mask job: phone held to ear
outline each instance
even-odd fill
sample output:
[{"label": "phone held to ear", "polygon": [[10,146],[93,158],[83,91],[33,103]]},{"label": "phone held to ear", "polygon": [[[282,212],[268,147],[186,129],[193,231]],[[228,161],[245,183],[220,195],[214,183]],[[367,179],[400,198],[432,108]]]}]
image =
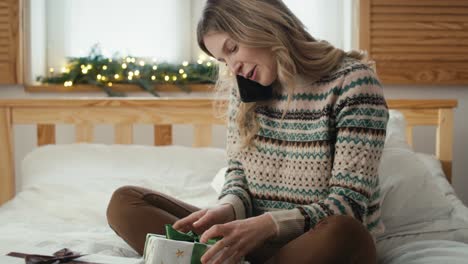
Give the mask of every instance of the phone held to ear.
[{"label": "phone held to ear", "polygon": [[241,101],[245,103],[252,102],[263,101],[271,99],[273,94],[272,91],[273,90],[272,85],[264,86],[254,81],[245,78],[239,75],[236,75],[240,96]]}]

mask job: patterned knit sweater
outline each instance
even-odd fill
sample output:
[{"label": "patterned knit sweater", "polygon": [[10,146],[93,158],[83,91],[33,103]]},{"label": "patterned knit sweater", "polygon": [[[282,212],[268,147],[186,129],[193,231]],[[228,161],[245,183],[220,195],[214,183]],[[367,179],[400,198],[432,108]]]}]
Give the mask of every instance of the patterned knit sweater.
[{"label": "patterned knit sweater", "polygon": [[375,73],[366,65],[355,59],[345,58],[339,67],[329,75],[311,84],[296,87],[283,124],[279,122],[287,101],[286,89],[276,91],[273,99],[255,110],[260,129],[254,138],[253,147],[247,150],[235,151],[235,147],[239,140],[239,134],[235,120],[240,101],[237,90],[233,89],[230,99],[227,137],[228,169],[225,176],[225,182],[218,203],[228,203],[233,205],[237,220],[269,212],[278,228],[277,241],[290,241],[312,228],[321,220],[330,215],[349,215],[363,223],[374,236],[383,231],[384,227],[380,219],[380,197],[378,176],[377,172],[384,143],[388,115],[388,111],[381,86]]}]

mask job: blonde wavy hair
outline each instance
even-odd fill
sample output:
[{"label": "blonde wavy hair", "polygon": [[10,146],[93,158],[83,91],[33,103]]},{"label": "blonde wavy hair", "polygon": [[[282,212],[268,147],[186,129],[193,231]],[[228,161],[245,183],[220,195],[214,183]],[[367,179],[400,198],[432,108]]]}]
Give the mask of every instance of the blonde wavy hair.
[{"label": "blonde wavy hair", "polygon": [[[233,40],[243,45],[254,48],[270,48],[276,58],[278,81],[286,90],[288,95],[287,100],[287,109],[289,107],[296,83],[295,77],[299,75],[306,77],[308,81],[316,81],[325,76],[337,67],[346,56],[362,60],[367,57],[365,52],[359,51],[344,52],[343,50],[336,48],[326,41],[316,39],[307,32],[304,25],[281,0],[207,0],[197,27],[197,38],[199,46],[204,52],[213,57],[204,44],[203,38],[207,33],[218,32],[227,33]],[[241,102],[237,111],[236,122],[240,135],[240,149],[251,146],[252,140],[258,131],[259,126],[255,116],[255,109],[264,102],[245,103]],[[231,74],[227,74],[227,69],[221,66],[215,89],[215,97],[224,97],[234,89],[238,89],[235,77]],[[215,100],[219,109],[226,106],[219,104],[220,100]],[[282,115],[281,121],[283,121],[286,111]]]}]

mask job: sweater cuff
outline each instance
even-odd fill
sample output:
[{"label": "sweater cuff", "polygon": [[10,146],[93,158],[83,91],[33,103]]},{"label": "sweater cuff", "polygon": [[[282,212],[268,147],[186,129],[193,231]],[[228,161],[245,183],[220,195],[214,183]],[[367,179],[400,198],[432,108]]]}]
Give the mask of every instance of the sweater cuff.
[{"label": "sweater cuff", "polygon": [[238,196],[232,194],[228,194],[224,196],[216,203],[221,204],[229,204],[233,206],[235,214],[236,220],[245,219],[246,217],[245,209],[243,204],[241,200]]},{"label": "sweater cuff", "polygon": [[298,237],[304,233],[304,218],[300,211],[296,208],[297,209],[273,211],[267,213],[271,215],[277,227],[277,231],[275,240],[290,241]]}]

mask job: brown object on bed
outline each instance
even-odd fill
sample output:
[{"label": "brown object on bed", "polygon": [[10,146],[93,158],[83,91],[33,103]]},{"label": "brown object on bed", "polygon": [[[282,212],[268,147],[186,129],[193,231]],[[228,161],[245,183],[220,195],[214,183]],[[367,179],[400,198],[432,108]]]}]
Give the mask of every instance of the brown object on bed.
[{"label": "brown object on bed", "polygon": [[[115,128],[115,144],[132,144],[133,131],[132,124],[153,124],[155,129],[155,145],[172,145],[172,124],[189,124],[194,125],[194,147],[209,147],[212,142],[212,125],[225,125],[225,120],[216,117],[213,108],[214,99],[208,98],[188,98],[184,99],[174,98],[84,98],[80,99],[60,98],[52,99],[0,99],[0,205],[15,197],[15,178],[14,163],[13,126],[17,124],[37,124],[38,145],[55,144],[55,124],[74,124],[76,128],[76,142],[92,142],[94,126],[100,124],[112,124]],[[453,142],[453,110],[457,105],[457,100],[387,100],[389,108],[401,111],[405,116],[407,123],[407,134],[409,143],[412,144],[412,130],[414,126],[428,125],[437,127],[436,145],[436,155],[441,162],[448,181],[451,181],[452,154]]]}]

